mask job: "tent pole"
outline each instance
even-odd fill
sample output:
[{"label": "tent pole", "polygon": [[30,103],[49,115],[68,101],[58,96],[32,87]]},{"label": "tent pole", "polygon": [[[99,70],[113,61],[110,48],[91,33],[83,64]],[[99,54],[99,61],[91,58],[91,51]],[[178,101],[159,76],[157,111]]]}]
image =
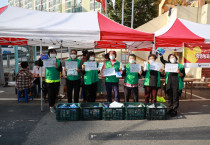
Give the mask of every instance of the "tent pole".
[{"label": "tent pole", "polygon": [[62,60],[62,55],[63,51],[62,40],[61,41],[61,47],[60,45],[61,51],[61,62]]},{"label": "tent pole", "polygon": [[122,62],[122,47],[121,50],[120,54],[121,58],[120,56],[120,62]]},{"label": "tent pole", "polygon": [[15,54],[14,52],[15,58],[15,76],[18,72],[18,62],[19,64],[18,60],[19,62],[18,57],[18,46],[14,46],[14,50]]},{"label": "tent pole", "polygon": [[154,42],[151,43],[153,43],[152,54],[155,54],[155,34],[154,37]]},{"label": "tent pole", "polygon": [[[40,74],[41,74],[40,78],[40,82],[41,94],[41,111],[43,111],[43,98],[42,85],[42,80],[43,82],[42,77],[42,66],[40,69]],[[42,53],[42,39],[40,39],[40,56]]]}]

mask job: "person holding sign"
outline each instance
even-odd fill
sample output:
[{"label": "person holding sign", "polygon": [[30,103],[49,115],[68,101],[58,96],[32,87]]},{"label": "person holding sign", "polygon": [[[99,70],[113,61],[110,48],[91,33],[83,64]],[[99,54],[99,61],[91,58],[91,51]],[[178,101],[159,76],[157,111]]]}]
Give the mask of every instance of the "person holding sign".
[{"label": "person holding sign", "polygon": [[123,75],[125,75],[124,84],[124,90],[125,102],[129,102],[129,98],[131,94],[132,93],[134,101],[134,102],[138,102],[138,85],[139,77],[142,73],[140,64],[136,64],[136,55],[132,54],[130,54],[129,57],[129,62],[130,63],[126,64],[126,69],[123,71]]},{"label": "person holding sign", "polygon": [[77,50],[72,49],[70,55],[70,59],[69,59],[64,63],[66,63],[65,66],[65,71],[67,74],[66,85],[67,83],[67,89],[68,103],[72,103],[72,94],[74,89],[74,103],[79,103],[79,97],[80,87],[81,79],[80,70],[80,66],[81,60],[77,59]]},{"label": "person holding sign", "polygon": [[[98,76],[99,70],[97,68],[97,62],[95,60],[95,53],[93,52],[88,52],[87,63],[85,61],[84,64],[82,66],[82,71],[84,75],[84,80],[86,95],[87,102],[94,102],[96,101],[97,85],[98,79],[99,81]],[[94,70],[94,65],[88,62],[96,63],[96,66]],[[90,64],[92,66],[86,66]]]},{"label": "person holding sign", "polygon": [[169,105],[168,109],[169,109],[167,113],[168,114],[172,117],[177,116],[177,112],[179,105],[179,98],[181,95],[182,90],[184,86],[184,80],[183,82],[185,75],[185,71],[184,66],[176,62],[178,61],[177,56],[174,54],[170,54],[168,57],[168,61],[164,60],[163,56],[160,57],[161,62],[165,65],[169,63],[174,65],[177,64],[178,64],[178,67],[176,71],[175,72],[171,69],[166,68],[165,70],[171,70],[171,72],[166,72],[165,82],[166,86],[165,91],[166,89],[166,94],[167,94],[169,99],[168,101]]},{"label": "person holding sign", "polygon": [[[120,102],[119,91],[119,78],[115,76],[117,75],[114,72],[114,74],[110,76],[106,76],[105,81],[106,81],[105,83],[107,94],[107,102],[112,102],[112,87],[114,91],[114,100],[118,102]],[[119,62],[115,59],[116,57],[116,51],[111,51],[110,50],[109,55],[110,60],[105,63],[103,68],[104,70],[109,68],[111,71],[111,68],[113,68],[115,72],[119,72],[121,69],[120,62]],[[111,72],[112,74],[112,71]]]},{"label": "person holding sign", "polygon": [[[144,68],[143,74],[145,77],[144,83],[145,91],[145,103],[149,103],[150,95],[151,94],[152,103],[156,103],[156,99],[158,88],[160,87],[161,83],[160,78],[161,80],[161,75],[163,75],[163,70],[157,66],[151,66],[158,63],[155,63],[155,61],[157,58],[158,57],[154,54],[150,54],[148,57],[148,63],[147,68]],[[156,69],[159,68],[159,70]]]},{"label": "person holding sign", "polygon": [[[60,84],[60,72],[62,72],[62,65],[60,61],[61,60],[56,59],[56,57],[57,53],[55,49],[49,49],[48,54],[49,57],[48,60],[54,60],[55,58],[55,64],[52,65],[54,66],[44,66],[45,68],[45,81],[47,85],[48,94],[48,98],[49,102],[50,110],[52,113],[55,113],[55,109],[54,107],[56,99],[56,95],[58,95]],[[43,67],[43,62],[45,59],[42,61],[40,58],[39,61],[39,66]]]}]

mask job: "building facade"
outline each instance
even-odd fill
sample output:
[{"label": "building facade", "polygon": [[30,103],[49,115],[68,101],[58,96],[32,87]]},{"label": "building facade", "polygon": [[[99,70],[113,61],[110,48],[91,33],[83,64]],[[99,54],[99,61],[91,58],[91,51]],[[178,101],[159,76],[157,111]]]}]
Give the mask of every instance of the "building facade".
[{"label": "building facade", "polygon": [[95,11],[100,11],[101,9],[101,4],[97,2],[94,0],[8,0],[8,5],[25,8],[28,9],[41,11],[52,12],[68,13],[85,12],[94,11],[94,3],[95,5]]}]

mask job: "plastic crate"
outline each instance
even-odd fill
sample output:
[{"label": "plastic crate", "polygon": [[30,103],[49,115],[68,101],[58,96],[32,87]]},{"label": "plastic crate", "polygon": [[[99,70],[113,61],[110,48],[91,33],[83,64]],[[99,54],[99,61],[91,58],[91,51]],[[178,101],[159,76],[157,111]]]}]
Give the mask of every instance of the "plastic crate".
[{"label": "plastic crate", "polygon": [[[166,116],[167,108],[164,104],[160,103],[153,103],[155,104],[155,108],[149,108],[147,105],[152,105],[152,103],[148,103],[144,105],[146,105],[146,117],[148,120],[166,120]],[[157,108],[158,106],[162,106],[164,108]]]},{"label": "plastic crate", "polygon": [[[124,105],[123,107],[111,108],[107,108],[103,107],[103,120],[124,120],[125,118],[125,110]],[[111,104],[109,103],[102,103],[108,106]]]},{"label": "plastic crate", "polygon": [[83,120],[102,120],[102,107],[101,103],[81,103],[80,106],[80,119]]},{"label": "plastic crate", "polygon": [[[126,102],[125,104],[124,102],[125,110],[125,115],[127,120],[138,120],[145,119],[146,117],[146,109],[144,103],[138,102]],[[128,107],[129,105],[135,106],[137,107]],[[137,106],[142,105],[142,107],[139,107]]]},{"label": "plastic crate", "polygon": [[[79,120],[80,114],[80,104],[78,103],[59,103],[58,105],[57,103],[56,110],[56,120],[59,121],[75,121]],[[58,108],[62,105],[63,105],[66,104],[68,106],[75,104],[77,106],[79,107],[77,108]]]}]

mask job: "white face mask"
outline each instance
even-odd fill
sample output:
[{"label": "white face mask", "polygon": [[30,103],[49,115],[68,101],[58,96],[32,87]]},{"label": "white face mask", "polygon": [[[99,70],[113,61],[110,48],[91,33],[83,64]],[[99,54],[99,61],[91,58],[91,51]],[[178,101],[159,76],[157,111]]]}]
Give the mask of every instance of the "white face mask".
[{"label": "white face mask", "polygon": [[76,57],[76,56],[77,55],[73,54],[69,56],[73,59],[77,58]]},{"label": "white face mask", "polygon": [[95,57],[90,57],[89,60],[94,61],[95,59]]},{"label": "white face mask", "polygon": [[135,61],[136,60],[132,59],[128,61],[131,63],[135,63]]},{"label": "white face mask", "polygon": [[153,60],[149,60],[149,64],[150,63],[156,62]]},{"label": "white face mask", "polygon": [[175,63],[176,62],[176,58],[171,58],[170,61],[171,63]]},{"label": "white face mask", "polygon": [[50,54],[51,59],[52,58],[56,58],[56,54]]},{"label": "white face mask", "polygon": [[111,55],[108,57],[112,60],[116,59],[115,58],[115,55]]}]

